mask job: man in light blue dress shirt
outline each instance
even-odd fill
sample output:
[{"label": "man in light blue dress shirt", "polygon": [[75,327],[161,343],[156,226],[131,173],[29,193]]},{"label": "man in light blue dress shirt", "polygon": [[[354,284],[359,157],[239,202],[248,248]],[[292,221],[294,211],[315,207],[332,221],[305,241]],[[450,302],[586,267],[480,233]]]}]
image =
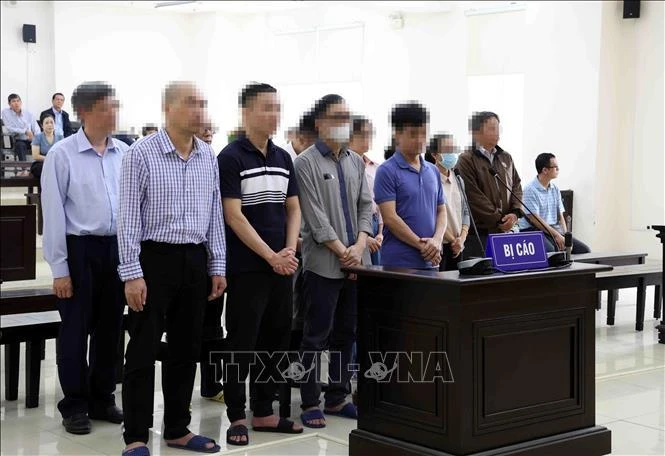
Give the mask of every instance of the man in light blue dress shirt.
[{"label": "man in light blue dress shirt", "polygon": [[[64,397],[58,404],[66,431],[75,434],[88,434],[91,430],[91,418],[120,424],[123,419],[122,411],[115,404],[115,365],[125,303],[122,284],[116,272],[119,261],[116,234],[120,172],[123,154],[129,149],[125,144],[110,137],[116,126],[118,106],[113,87],[101,82],[86,82],[77,87],[72,97],[72,104],[84,126],[77,133],[55,144],[46,157],[41,178],[44,225],[43,251],[54,277],[53,286],[62,323],[57,341],[57,360],[59,377]],[[90,336],[89,364],[88,359],[88,336]]]},{"label": "man in light blue dress shirt", "polygon": [[32,114],[22,108],[22,101],[19,95],[11,93],[8,97],[9,108],[5,108],[1,114],[3,125],[3,130],[5,130],[14,137],[14,150],[19,161],[25,161],[27,157],[27,153],[31,148],[31,142],[35,135],[41,131],[40,127]]}]

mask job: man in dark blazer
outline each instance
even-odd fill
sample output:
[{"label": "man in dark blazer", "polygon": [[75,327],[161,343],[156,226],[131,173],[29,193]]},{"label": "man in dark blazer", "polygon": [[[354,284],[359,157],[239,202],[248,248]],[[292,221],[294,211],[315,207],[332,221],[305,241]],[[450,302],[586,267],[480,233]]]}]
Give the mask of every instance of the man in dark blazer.
[{"label": "man in dark blazer", "polygon": [[41,126],[41,122],[46,115],[50,115],[54,116],[56,127],[56,133],[61,133],[63,137],[67,137],[73,134],[72,128],[68,113],[62,109],[65,98],[62,93],[55,93],[52,97],[52,107],[45,110],[40,114],[40,128]]}]

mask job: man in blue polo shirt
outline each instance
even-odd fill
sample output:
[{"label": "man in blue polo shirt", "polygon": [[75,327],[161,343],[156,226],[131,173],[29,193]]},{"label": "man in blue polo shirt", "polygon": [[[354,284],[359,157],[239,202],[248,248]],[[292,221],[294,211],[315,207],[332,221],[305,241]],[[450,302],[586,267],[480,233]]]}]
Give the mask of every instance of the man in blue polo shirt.
[{"label": "man in blue polo shirt", "polygon": [[[242,89],[239,99],[243,122],[243,134],[222,150],[218,158],[223,206],[227,237],[227,275],[228,279],[226,320],[228,351],[233,353],[233,360],[227,360],[224,390],[228,417],[231,425],[227,433],[227,443],[231,445],[247,445],[249,440],[245,412],[245,381],[254,359],[245,352],[272,352],[287,351],[289,344],[292,313],[292,276],[299,263],[295,256],[301,220],[296,179],[292,161],[287,152],[273,144],[270,138],[276,131],[280,113],[280,106],[275,89],[269,85],[254,83]],[[272,359],[263,359],[252,365],[251,381],[253,419],[252,426],[255,431],[290,433],[301,433],[303,427],[273,414],[272,404],[277,386],[272,377],[258,381],[257,375],[265,362],[266,372],[274,373],[276,367]],[[237,369],[230,370],[229,361],[237,365]]]},{"label": "man in blue polo shirt", "polygon": [[379,206],[384,223],[384,240],[382,250],[382,266],[418,269],[437,269],[441,259],[442,240],[446,229],[446,218],[445,201],[439,172],[435,166],[423,160],[421,153],[426,143],[428,116],[427,110],[420,104],[412,102],[395,106],[390,116],[396,143],[396,152],[377,169],[374,187],[375,201]]},{"label": "man in blue polo shirt", "polygon": [[[563,204],[559,188],[551,181],[558,177],[559,169],[555,155],[548,153],[542,153],[536,158],[535,163],[538,174],[531,182],[524,187],[524,201],[530,210],[534,211],[533,215],[525,208],[525,217],[519,220],[519,227],[521,231],[539,231],[545,228],[554,239],[557,245],[554,245],[548,236],[544,237],[546,248],[548,252],[564,249],[564,234],[568,230],[563,214],[565,210]],[[585,243],[573,238],[572,254],[589,253],[590,249]]]}]

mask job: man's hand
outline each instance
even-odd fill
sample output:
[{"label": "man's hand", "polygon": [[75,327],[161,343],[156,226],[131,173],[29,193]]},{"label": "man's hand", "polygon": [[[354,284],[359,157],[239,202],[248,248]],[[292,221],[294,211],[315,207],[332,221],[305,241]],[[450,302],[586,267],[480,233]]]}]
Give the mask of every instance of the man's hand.
[{"label": "man's hand", "polygon": [[364,250],[364,246],[356,244],[354,244],[345,251],[344,255],[340,258],[340,262],[342,267],[350,267],[357,266],[361,265],[362,259],[362,255]]},{"label": "man's hand", "polygon": [[440,261],[440,255],[442,243],[441,239],[431,238],[420,238],[420,252],[422,257],[427,261],[433,261],[436,256],[439,255],[439,263]]},{"label": "man's hand", "polygon": [[146,284],[143,278],[139,278],[125,282],[125,295],[128,306],[133,310],[137,312],[142,311],[146,303],[147,293],[147,289]]},{"label": "man's hand", "polygon": [[439,252],[431,261],[432,265],[435,267],[439,266],[442,260],[442,256]]},{"label": "man's hand", "polygon": [[211,301],[220,297],[221,297],[223,293],[227,286],[226,278],[218,275],[214,275],[210,277],[212,281],[211,293],[208,297],[208,301]]},{"label": "man's hand", "polygon": [[295,256],[295,250],[288,248],[283,248],[280,252],[274,253],[270,260],[268,261],[270,265],[277,274],[284,275],[290,275],[296,272],[298,265],[298,260]]},{"label": "man's hand", "polygon": [[62,299],[71,298],[73,295],[73,286],[70,275],[65,277],[57,278],[53,280],[53,289],[54,293],[58,298]]},{"label": "man's hand", "polygon": [[381,247],[384,239],[384,238],[382,233],[380,231],[374,238],[379,244]]},{"label": "man's hand", "polygon": [[377,238],[368,237],[367,240],[367,247],[371,253],[375,253],[380,250],[381,244],[375,239]]},{"label": "man's hand", "polygon": [[556,245],[560,251],[564,250],[565,248],[565,240],[564,236],[559,233],[560,232],[555,231],[554,236],[553,236],[556,243]]},{"label": "man's hand", "polygon": [[500,230],[504,231],[502,232],[507,232],[511,230],[518,219],[516,215],[514,213],[510,213],[510,214],[505,215],[501,220],[502,223],[498,226]]},{"label": "man's hand", "polygon": [[34,137],[34,135],[30,128],[26,131],[26,135],[28,139],[28,140],[32,140]]}]

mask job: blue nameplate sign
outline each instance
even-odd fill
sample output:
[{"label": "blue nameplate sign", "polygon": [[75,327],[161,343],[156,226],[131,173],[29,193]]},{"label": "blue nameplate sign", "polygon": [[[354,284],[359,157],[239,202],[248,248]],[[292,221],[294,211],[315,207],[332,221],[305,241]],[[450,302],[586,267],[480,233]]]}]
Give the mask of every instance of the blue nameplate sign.
[{"label": "blue nameplate sign", "polygon": [[549,265],[546,250],[544,244],[544,234],[540,232],[528,232],[497,234],[490,234],[487,241],[486,256],[491,257],[493,261],[493,266],[500,271],[514,271],[547,268]]}]

